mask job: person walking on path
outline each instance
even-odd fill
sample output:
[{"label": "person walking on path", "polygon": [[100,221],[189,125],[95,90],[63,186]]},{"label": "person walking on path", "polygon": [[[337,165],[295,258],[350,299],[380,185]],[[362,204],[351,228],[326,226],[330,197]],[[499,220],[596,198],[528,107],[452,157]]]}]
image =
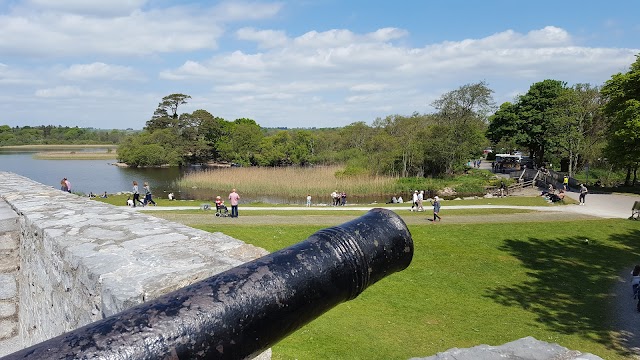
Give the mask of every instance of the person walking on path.
[{"label": "person walking on path", "polygon": [[563,179],[563,185],[564,191],[568,191],[569,189],[569,178],[566,174]]},{"label": "person walking on path", "polygon": [[424,211],[423,205],[424,197],[424,191],[422,190],[421,189],[418,195],[418,201],[417,199],[418,206],[417,211],[419,212]]},{"label": "person walking on path", "polygon": [[238,216],[238,205],[240,198],[240,197],[237,193],[235,187],[230,194],[228,198],[229,198],[231,205],[231,217],[233,218],[237,218]]},{"label": "person walking on path", "polygon": [[136,206],[138,203],[142,205],[142,206],[146,205],[140,200],[139,194],[139,190],[137,181],[133,181],[133,190],[132,188],[133,194],[133,207],[137,207]]},{"label": "person walking on path", "polygon": [[151,203],[155,206],[157,206],[156,202],[152,199],[152,195],[148,182],[145,182],[143,187],[145,192],[144,204],[147,205],[150,203]]},{"label": "person walking on path", "polygon": [[433,208],[433,222],[437,221],[435,220],[437,219],[441,221],[441,217],[438,215],[440,210],[440,200],[438,196],[435,196],[432,202]]},{"label": "person walking on path", "polygon": [[65,177],[63,180],[66,186],[67,192],[71,193],[71,185],[68,179]]},{"label": "person walking on path", "polygon": [[588,192],[588,190],[584,184],[583,182],[581,185],[580,183],[580,191],[579,200],[580,204],[578,205],[585,205],[585,199],[586,195]]},{"label": "person walking on path", "polygon": [[311,205],[311,201],[312,199],[310,194],[308,194],[306,198],[306,207],[310,207]]},{"label": "person walking on path", "polygon": [[418,190],[415,190],[413,194],[412,195],[412,205],[410,211],[414,212],[414,207],[415,207],[417,211],[418,207]]}]

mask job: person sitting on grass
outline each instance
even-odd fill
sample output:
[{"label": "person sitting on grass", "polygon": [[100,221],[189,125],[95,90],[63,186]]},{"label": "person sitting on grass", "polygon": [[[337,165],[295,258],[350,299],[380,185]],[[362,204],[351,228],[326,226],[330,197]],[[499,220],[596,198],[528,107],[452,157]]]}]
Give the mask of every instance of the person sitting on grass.
[{"label": "person sitting on grass", "polygon": [[564,190],[559,190],[561,191],[557,194],[551,193],[548,197],[550,202],[555,203],[563,200],[565,196]]}]

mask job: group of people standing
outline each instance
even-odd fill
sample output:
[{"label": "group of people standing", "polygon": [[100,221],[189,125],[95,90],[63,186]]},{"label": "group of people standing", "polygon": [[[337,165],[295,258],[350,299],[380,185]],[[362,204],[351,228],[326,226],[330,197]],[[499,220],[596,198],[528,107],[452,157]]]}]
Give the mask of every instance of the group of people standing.
[{"label": "group of people standing", "polygon": [[332,202],[332,206],[345,206],[346,204],[347,195],[346,192],[338,192],[336,189],[335,191],[331,193]]}]

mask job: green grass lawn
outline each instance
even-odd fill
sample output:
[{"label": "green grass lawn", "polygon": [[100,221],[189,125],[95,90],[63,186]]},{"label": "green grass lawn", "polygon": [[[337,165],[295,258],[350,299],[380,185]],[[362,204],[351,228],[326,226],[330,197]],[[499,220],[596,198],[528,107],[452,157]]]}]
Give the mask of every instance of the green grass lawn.
[{"label": "green grass lawn", "polygon": [[[609,292],[619,271],[637,262],[640,255],[640,223],[626,220],[593,220],[588,221],[537,223],[430,225],[409,226],[415,245],[414,259],[409,268],[386,278],[366,290],[356,299],[338,306],[283,340],[273,347],[273,359],[404,359],[429,356],[454,347],[466,348],[481,344],[498,345],[528,336],[574,349],[595,354],[605,359],[628,359],[629,354],[615,346],[607,312],[611,299]],[[316,226],[264,226],[234,225],[200,226],[203,230],[221,232],[271,251],[276,251],[306,238],[322,227]],[[631,315],[636,309],[627,309]]]}]

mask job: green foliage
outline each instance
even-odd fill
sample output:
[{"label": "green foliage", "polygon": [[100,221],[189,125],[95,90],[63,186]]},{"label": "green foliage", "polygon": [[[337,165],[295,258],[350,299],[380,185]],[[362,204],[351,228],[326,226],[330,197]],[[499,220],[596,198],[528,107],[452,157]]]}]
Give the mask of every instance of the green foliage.
[{"label": "green foliage", "polygon": [[169,165],[176,166],[183,163],[182,156],[184,152],[178,136],[168,129],[163,129],[152,133],[144,132],[138,135],[133,135],[126,138],[119,146],[117,151],[119,161],[134,167],[145,166],[154,166]]},{"label": "green foliage", "polygon": [[30,145],[63,144],[67,145],[72,144],[117,144],[127,135],[127,131],[115,130],[106,130],[86,128],[54,126],[42,126],[30,127],[30,126],[10,128],[7,124],[0,126],[0,146]]},{"label": "green foliage", "polygon": [[337,178],[353,176],[361,176],[369,174],[369,169],[361,164],[356,163],[358,162],[350,162],[342,171],[338,171],[335,175]]},{"label": "green foliage", "polygon": [[[611,163],[627,170],[625,185],[635,185],[637,181],[637,171],[640,166],[640,55],[636,55],[637,59],[631,66],[630,70],[624,74],[619,73],[614,75],[607,81],[602,89],[602,93],[608,100],[602,110],[610,117],[608,142],[605,151]],[[633,171],[633,179],[630,184],[630,176]]]}]

